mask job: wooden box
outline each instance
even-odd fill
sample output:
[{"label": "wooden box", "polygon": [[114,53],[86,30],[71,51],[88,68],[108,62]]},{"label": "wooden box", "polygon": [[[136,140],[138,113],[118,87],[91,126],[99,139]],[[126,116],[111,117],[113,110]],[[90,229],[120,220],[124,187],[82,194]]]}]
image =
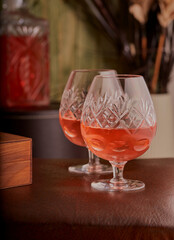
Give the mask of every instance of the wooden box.
[{"label": "wooden box", "polygon": [[27,185],[32,183],[32,139],[15,135],[4,133],[0,133],[0,188],[6,188],[18,186]]}]

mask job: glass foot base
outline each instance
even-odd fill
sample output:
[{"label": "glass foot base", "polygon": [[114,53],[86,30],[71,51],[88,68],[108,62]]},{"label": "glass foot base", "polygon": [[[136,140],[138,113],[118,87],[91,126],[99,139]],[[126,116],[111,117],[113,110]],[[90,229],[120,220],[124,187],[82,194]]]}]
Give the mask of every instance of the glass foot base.
[{"label": "glass foot base", "polygon": [[108,179],[104,179],[106,180],[99,180],[91,183],[92,188],[102,191],[133,191],[140,190],[145,188],[145,184],[142,182],[138,180],[133,180],[125,179],[124,183],[113,183],[112,180]]},{"label": "glass foot base", "polygon": [[68,168],[69,172],[84,174],[108,174],[113,172],[113,171],[112,167],[104,164],[98,164],[92,165],[87,164],[83,165],[71,166]]}]

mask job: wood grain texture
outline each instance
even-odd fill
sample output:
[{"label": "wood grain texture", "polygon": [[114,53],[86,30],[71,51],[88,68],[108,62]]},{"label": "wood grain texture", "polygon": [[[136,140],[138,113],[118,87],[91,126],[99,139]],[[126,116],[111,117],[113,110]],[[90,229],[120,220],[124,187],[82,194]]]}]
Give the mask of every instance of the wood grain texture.
[{"label": "wood grain texture", "polygon": [[1,144],[4,143],[18,142],[23,141],[28,141],[32,139],[25,137],[12,134],[1,132],[0,133],[0,142]]},{"label": "wood grain texture", "polygon": [[27,184],[31,184],[32,180],[32,156],[31,143],[32,143],[31,139],[10,134],[2,133],[0,133],[0,188],[6,188],[10,187],[26,185]]}]

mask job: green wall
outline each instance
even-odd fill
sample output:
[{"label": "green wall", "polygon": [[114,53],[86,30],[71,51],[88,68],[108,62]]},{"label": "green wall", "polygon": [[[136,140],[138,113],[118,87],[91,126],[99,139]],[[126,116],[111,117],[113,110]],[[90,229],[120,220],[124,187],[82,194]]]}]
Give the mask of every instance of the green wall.
[{"label": "green wall", "polygon": [[50,45],[51,77],[51,101],[60,101],[62,93],[69,75],[73,69],[88,68],[112,68],[116,69],[120,68],[119,63],[119,58],[114,45],[106,36],[106,35],[92,24],[91,23],[83,12],[84,10],[80,6],[72,7],[73,0],[29,0],[30,10],[36,15],[48,19],[50,26]]}]

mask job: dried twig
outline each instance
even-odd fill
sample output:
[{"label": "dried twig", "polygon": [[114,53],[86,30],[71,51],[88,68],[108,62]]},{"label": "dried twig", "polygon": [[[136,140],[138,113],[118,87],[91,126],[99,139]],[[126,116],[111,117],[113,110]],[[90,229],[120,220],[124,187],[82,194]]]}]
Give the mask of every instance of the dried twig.
[{"label": "dried twig", "polygon": [[142,53],[142,57],[144,61],[146,60],[147,56],[147,38],[144,26],[143,24],[142,29],[142,36],[141,41]]},{"label": "dried twig", "polygon": [[161,63],[163,48],[165,40],[165,36],[166,36],[165,32],[165,28],[160,36],[156,57],[154,71],[151,83],[151,89],[152,93],[156,93],[157,89],[157,85],[159,74],[160,67]]},{"label": "dried twig", "polygon": [[154,73],[152,78],[151,85],[151,91],[155,93],[157,90],[157,85],[159,74],[161,64],[162,56],[163,49],[166,36],[166,32],[167,28],[170,23],[174,18],[174,1],[172,0],[159,0],[160,11],[161,11],[159,15],[158,13],[158,19],[163,29],[163,31],[161,35],[160,36],[159,41],[156,58],[155,63]]}]

